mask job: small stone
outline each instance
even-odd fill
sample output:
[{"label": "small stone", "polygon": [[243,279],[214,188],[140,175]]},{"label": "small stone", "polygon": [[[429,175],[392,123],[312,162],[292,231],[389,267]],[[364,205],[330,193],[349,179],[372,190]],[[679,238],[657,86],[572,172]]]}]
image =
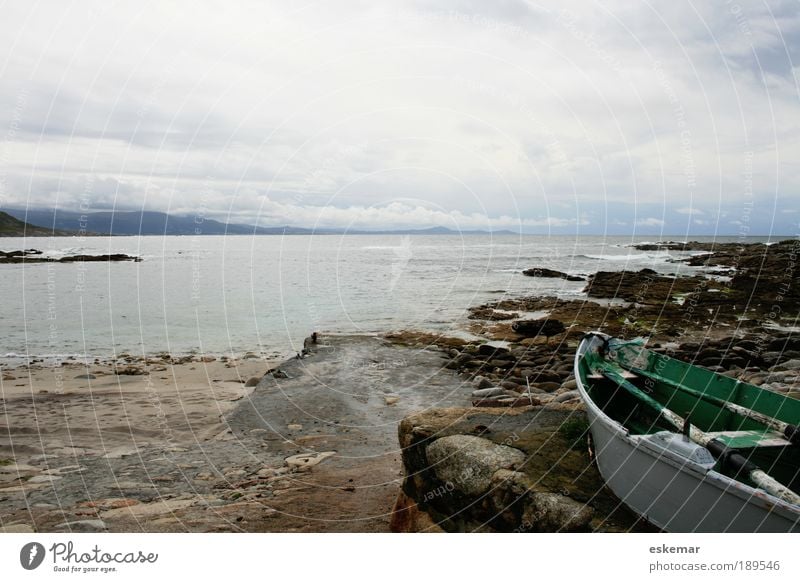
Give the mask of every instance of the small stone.
[{"label": "small stone", "polygon": [[292,423],[287,425],[287,429],[290,430],[302,430],[304,425],[300,424]]},{"label": "small stone", "polygon": [[254,387],[258,385],[261,379],[262,378],[258,377],[255,376],[250,378],[245,382],[244,386],[247,387]]},{"label": "small stone", "polygon": [[394,405],[400,400],[399,397],[395,396],[384,396],[384,398],[385,404],[389,406]]}]

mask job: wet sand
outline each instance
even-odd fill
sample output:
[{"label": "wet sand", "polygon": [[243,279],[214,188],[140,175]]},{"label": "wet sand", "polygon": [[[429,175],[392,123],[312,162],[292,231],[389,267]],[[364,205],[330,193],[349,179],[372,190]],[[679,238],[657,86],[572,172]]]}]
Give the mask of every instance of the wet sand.
[{"label": "wet sand", "polygon": [[[63,393],[55,393],[54,369],[16,370],[4,382],[0,458],[0,528],[10,531],[210,532],[219,531],[386,532],[403,475],[396,426],[407,414],[441,406],[463,406],[469,402],[463,379],[445,367],[440,350],[398,345],[373,336],[342,336],[325,339],[307,358],[287,360],[276,367],[264,361],[153,363],[146,375],[115,375],[109,365],[89,367],[95,379],[74,378],[87,372],[78,366],[62,368]],[[242,381],[275,367],[255,388],[244,388]]]}]

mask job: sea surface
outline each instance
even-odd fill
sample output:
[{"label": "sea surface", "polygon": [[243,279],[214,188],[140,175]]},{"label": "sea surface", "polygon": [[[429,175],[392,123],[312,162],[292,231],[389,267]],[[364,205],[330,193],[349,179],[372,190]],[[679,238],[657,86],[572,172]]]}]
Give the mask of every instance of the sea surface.
[{"label": "sea surface", "polygon": [[[55,363],[64,358],[107,358],[123,354],[188,353],[283,356],[298,352],[310,332],[369,333],[403,329],[423,329],[451,333],[464,332],[469,307],[502,298],[536,294],[582,299],[585,283],[526,277],[520,271],[532,267],[546,267],[584,276],[595,271],[650,268],[666,273],[692,273],[696,269],[669,261],[691,253],[635,251],[630,245],[653,237],[491,236],[318,235],[314,236],[217,236],[0,238],[0,251],[35,248],[51,255],[125,253],[143,257],[139,263],[0,264],[0,363],[8,365],[39,359]],[[769,241],[765,238],[749,238],[748,242]],[[718,241],[742,239],[716,237]]]}]

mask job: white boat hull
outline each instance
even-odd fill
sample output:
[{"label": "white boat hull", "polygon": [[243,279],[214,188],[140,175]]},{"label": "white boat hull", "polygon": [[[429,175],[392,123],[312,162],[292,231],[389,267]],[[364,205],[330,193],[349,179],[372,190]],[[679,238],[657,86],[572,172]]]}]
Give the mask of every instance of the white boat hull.
[{"label": "white boat hull", "polygon": [[783,532],[800,531],[800,515],[795,507],[776,498],[763,491],[755,489],[673,452],[654,445],[653,435],[630,435],[626,429],[605,414],[589,397],[578,369],[578,358],[583,351],[595,347],[590,336],[579,348],[575,372],[579,390],[586,405],[598,468],[601,475],[610,489],[625,505],[657,527],[670,532]]}]

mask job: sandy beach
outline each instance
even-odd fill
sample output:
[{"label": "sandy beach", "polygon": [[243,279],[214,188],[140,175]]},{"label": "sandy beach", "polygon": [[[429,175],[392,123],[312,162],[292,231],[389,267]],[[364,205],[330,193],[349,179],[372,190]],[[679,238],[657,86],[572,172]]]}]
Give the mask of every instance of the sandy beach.
[{"label": "sandy beach", "polygon": [[271,365],[259,359],[218,359],[212,356],[190,356],[171,361],[167,359],[133,359],[129,362],[89,365],[74,363],[56,367],[34,366],[3,370],[0,386],[2,405],[0,416],[0,457],[14,458],[20,464],[31,460],[101,456],[107,458],[134,453],[143,446],[171,444],[177,446],[206,441],[224,430],[220,418],[254,389],[244,385],[249,378],[261,378]]}]

